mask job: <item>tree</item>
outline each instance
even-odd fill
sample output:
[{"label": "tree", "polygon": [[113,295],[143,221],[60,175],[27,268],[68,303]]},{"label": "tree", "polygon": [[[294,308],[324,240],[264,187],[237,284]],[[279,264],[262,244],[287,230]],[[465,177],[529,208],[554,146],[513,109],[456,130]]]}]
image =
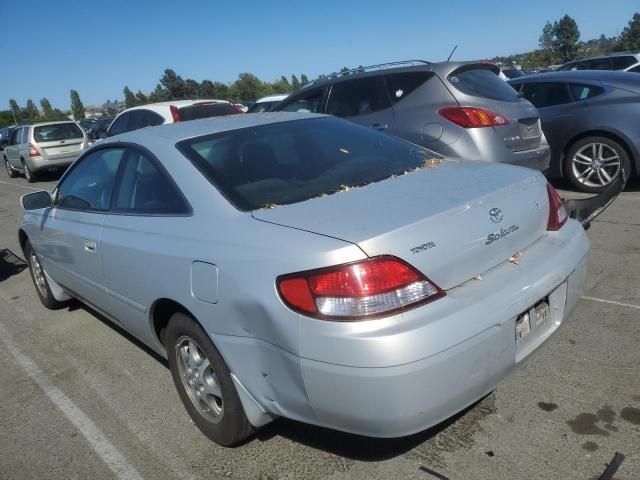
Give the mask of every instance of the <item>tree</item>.
[{"label": "tree", "polygon": [[554,22],[553,29],[553,38],[551,44],[552,50],[561,62],[565,63],[576,58],[578,51],[578,42],[580,37],[580,33],[577,25],[574,19],[566,15],[558,21]]},{"label": "tree", "polygon": [[22,120],[22,111],[15,99],[10,99],[9,103],[10,105],[10,109],[14,118],[15,123],[20,123]]},{"label": "tree", "polygon": [[293,91],[293,88],[286,77],[282,76],[280,79],[270,84],[270,86],[273,93],[289,93]]},{"label": "tree", "polygon": [[171,69],[166,69],[163,75],[160,79],[160,83],[164,88],[166,90],[170,100],[177,99],[181,99],[185,98],[185,81]]},{"label": "tree", "polygon": [[254,100],[269,94],[271,91],[270,86],[263,82],[254,75],[249,73],[241,73],[236,81],[229,88],[229,96],[231,99],[239,101]]},{"label": "tree", "polygon": [[300,80],[301,86],[304,86],[308,84],[309,82],[307,75],[303,74],[301,74]]},{"label": "tree", "polygon": [[226,84],[219,82],[213,82],[209,80],[204,80],[200,83],[199,90],[201,98],[218,99],[225,99],[229,97],[229,88]]},{"label": "tree", "polygon": [[640,50],[640,13],[635,13],[632,19],[625,28],[620,36],[618,42],[615,44],[614,51],[636,51]]},{"label": "tree", "polygon": [[72,89],[70,92],[71,102],[71,109],[74,120],[79,120],[85,118],[85,114],[84,107],[80,99],[79,93],[75,90]]},{"label": "tree", "polygon": [[543,28],[541,36],[539,38],[539,45],[542,50],[550,50],[552,49],[554,34],[554,25],[550,22],[548,20]]},{"label": "tree", "polygon": [[42,109],[43,116],[46,118],[52,115],[53,113],[53,109],[48,99],[43,97],[40,101],[40,102]]},{"label": "tree", "polygon": [[136,98],[132,91],[127,87],[129,86],[125,86],[123,90],[125,101],[125,106],[126,108],[130,108],[135,107],[137,103]]},{"label": "tree", "polygon": [[138,91],[135,95],[136,99],[136,104],[139,105],[144,105],[148,103],[149,103],[147,96],[143,94],[139,89]]},{"label": "tree", "polygon": [[32,99],[28,99],[27,102],[25,110],[25,115],[28,120],[33,121],[37,120],[40,115],[40,113],[34,103]]},{"label": "tree", "polygon": [[300,82],[296,76],[294,75],[292,75],[291,80],[291,84],[294,91],[299,89],[301,86]]},{"label": "tree", "polygon": [[159,84],[157,84],[155,90],[149,94],[148,99],[149,103],[155,103],[170,100],[169,92],[165,89]]},{"label": "tree", "polygon": [[184,92],[185,98],[192,99],[200,97],[200,84],[196,81],[192,79],[186,79],[184,85]]}]

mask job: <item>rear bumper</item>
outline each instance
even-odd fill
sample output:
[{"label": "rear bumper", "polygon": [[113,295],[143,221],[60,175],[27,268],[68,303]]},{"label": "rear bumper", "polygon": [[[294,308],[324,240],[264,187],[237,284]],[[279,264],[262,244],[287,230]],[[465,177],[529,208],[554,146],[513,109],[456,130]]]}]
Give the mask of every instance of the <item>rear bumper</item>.
[{"label": "rear bumper", "polygon": [[544,172],[548,170],[550,163],[550,148],[545,144],[536,149],[519,152],[512,152],[512,158],[505,162],[514,165],[530,168]]},{"label": "rear bumper", "polygon": [[58,158],[54,159],[36,158],[30,158],[26,160],[26,162],[30,169],[34,172],[51,169],[56,169],[65,168],[71,164],[82,152],[77,152],[71,156]]},{"label": "rear bumper", "polygon": [[[574,309],[582,293],[586,275],[588,242],[580,225],[572,220],[559,232],[548,235],[524,251],[518,266],[507,262],[486,273],[480,281],[474,280],[450,290],[446,298],[393,318],[396,325],[382,328],[387,334],[365,331],[346,338],[338,333],[318,335],[318,328],[302,329],[302,368],[309,399],[317,418],[308,421],[339,430],[376,437],[395,437],[408,435],[433,426],[470,405],[494,389],[498,383],[516,368],[557,331]],[[519,343],[515,342],[515,322],[517,317],[542,299],[549,297],[551,318]],[[351,353],[351,361],[339,352]],[[385,359],[386,365],[380,365],[379,359]],[[324,351],[326,358],[317,358]]]}]

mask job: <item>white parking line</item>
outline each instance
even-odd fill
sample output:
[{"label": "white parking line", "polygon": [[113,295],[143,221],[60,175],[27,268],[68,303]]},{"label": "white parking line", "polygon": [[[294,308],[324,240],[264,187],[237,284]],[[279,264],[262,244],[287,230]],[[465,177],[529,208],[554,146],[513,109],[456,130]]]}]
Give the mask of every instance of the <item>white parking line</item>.
[{"label": "white parking line", "polygon": [[4,344],[7,350],[47,396],[79,431],[85,438],[95,452],[116,476],[119,480],[143,480],[142,476],[136,470],[106,437],[105,435],[86,414],[69,399],[60,389],[53,385],[35,363],[15,345],[9,332],[0,323],[0,343]]},{"label": "white parking line", "polygon": [[627,303],[610,300],[587,296],[583,296],[582,298],[588,300],[596,302],[597,302],[616,305],[640,310],[640,305],[631,304]]},{"label": "white parking line", "polygon": [[41,189],[36,188],[20,185],[16,184],[11,182],[1,181],[0,182],[0,183],[13,186],[16,187],[26,189],[37,191],[43,190]]}]

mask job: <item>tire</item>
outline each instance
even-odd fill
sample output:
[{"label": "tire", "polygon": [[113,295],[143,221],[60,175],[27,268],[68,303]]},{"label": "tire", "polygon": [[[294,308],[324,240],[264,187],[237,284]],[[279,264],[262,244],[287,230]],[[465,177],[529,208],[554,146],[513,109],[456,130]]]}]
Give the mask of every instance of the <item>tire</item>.
[{"label": "tire", "polygon": [[196,426],[209,438],[220,445],[229,447],[237,445],[251,435],[254,429],[248,421],[227,367],[222,357],[202,328],[190,317],[182,313],[176,313],[170,318],[166,333],[167,357],[174,383],[185,408]]},{"label": "tire", "polygon": [[24,167],[24,173],[25,177],[28,182],[29,183],[33,183],[37,181],[36,175],[29,167],[26,163],[23,163]]},{"label": "tire", "polygon": [[564,174],[566,179],[575,187],[581,191],[591,193],[600,193],[615,179],[623,168],[627,180],[631,173],[631,164],[629,156],[625,148],[618,142],[607,137],[597,136],[591,136],[579,140],[572,144],[567,153],[564,164]]},{"label": "tire", "polygon": [[29,240],[27,240],[24,250],[32,280],[37,294],[42,304],[48,309],[53,310],[61,308],[65,306],[66,302],[61,302],[55,299],[51,291],[39,259],[32,246]]},{"label": "tire", "polygon": [[17,177],[18,174],[13,168],[10,164],[8,160],[5,155],[4,159],[5,167],[5,168],[9,178],[13,178]]}]

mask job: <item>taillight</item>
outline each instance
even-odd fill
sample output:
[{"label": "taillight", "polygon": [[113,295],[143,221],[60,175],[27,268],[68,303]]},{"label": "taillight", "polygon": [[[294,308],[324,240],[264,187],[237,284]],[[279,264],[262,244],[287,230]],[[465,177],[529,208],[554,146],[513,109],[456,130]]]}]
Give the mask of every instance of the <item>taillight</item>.
[{"label": "taillight", "polygon": [[477,128],[509,125],[508,119],[504,116],[488,110],[474,107],[450,107],[437,110],[440,115],[450,121],[464,128]]},{"label": "taillight", "polygon": [[367,260],[316,270],[280,276],[277,280],[277,289],[282,299],[290,308],[306,315],[322,319],[345,320],[364,320],[388,315],[409,309],[435,300],[445,296],[445,292],[418,271],[400,259],[390,256],[381,256]]},{"label": "taillight", "polygon": [[566,209],[562,200],[554,188],[547,182],[547,188],[549,200],[549,215],[547,227],[547,231],[557,231],[566,223],[568,216]]},{"label": "taillight", "polygon": [[231,106],[235,109],[237,113],[245,113],[242,109],[240,105],[235,103],[231,103]]},{"label": "taillight", "polygon": [[41,155],[33,144],[29,143],[28,148],[29,146],[29,153],[28,153],[30,158],[40,157]]},{"label": "taillight", "polygon": [[172,117],[173,123],[176,123],[180,122],[180,114],[178,108],[174,105],[170,105],[170,112]]}]

